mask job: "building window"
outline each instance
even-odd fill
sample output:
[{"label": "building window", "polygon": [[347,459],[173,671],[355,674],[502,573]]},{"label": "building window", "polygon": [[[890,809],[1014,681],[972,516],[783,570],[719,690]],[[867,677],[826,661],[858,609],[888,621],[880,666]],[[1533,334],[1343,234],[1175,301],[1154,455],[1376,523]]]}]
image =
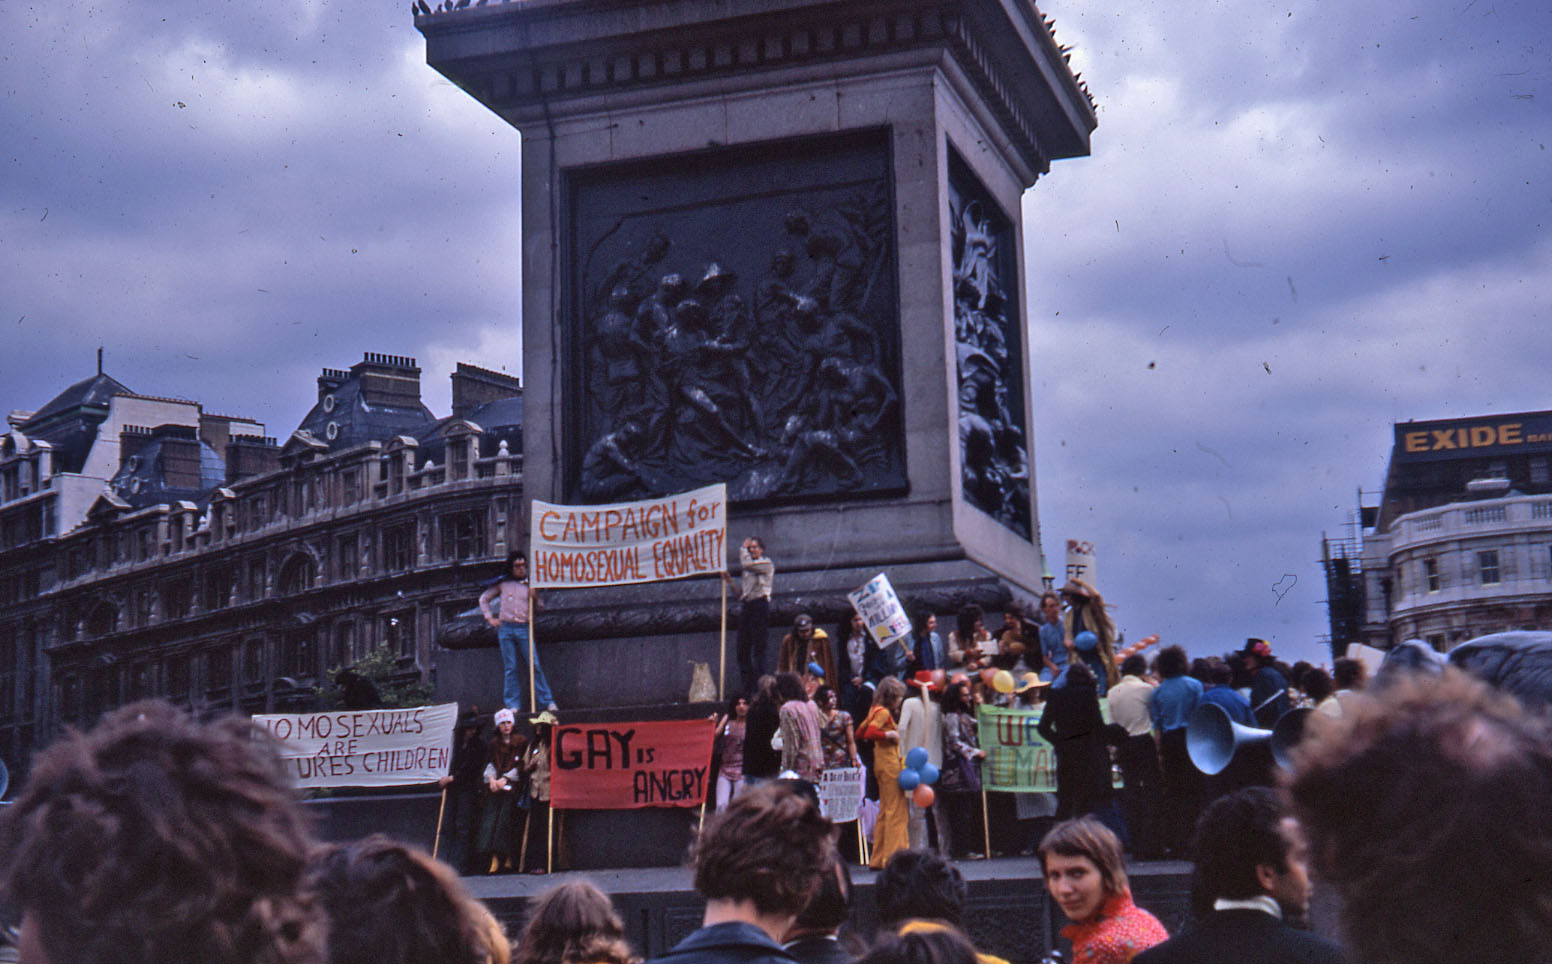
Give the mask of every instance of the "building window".
[{"label": "building window", "polygon": [[250,686],[262,683],[264,673],[263,644],[263,638],[252,638],[245,641],[242,648],[242,677],[244,684]]},{"label": "building window", "polygon": [[223,695],[229,690],[232,680],[232,653],[231,646],[216,646],[206,654],[205,659],[207,692],[213,696]]},{"label": "building window", "polygon": [[357,657],[357,624],[352,621],[341,621],[335,628],[333,664],[342,667],[351,665]]},{"label": "building window", "polygon": [[230,567],[220,566],[207,571],[204,582],[205,589],[204,610],[209,611],[221,609],[229,606],[233,585],[233,575]]},{"label": "building window", "polygon": [[316,672],[316,630],[309,630],[292,634],[286,638],[282,658],[282,671],[288,675],[301,679],[310,679]]},{"label": "building window", "polygon": [[355,533],[347,536],[340,537],[337,542],[337,580],[342,581],[348,581],[356,578],[359,566],[358,551],[358,541]]},{"label": "building window", "polygon": [[462,479],[468,477],[469,453],[469,441],[452,441],[448,447],[448,474],[450,479]]},{"label": "building window", "polygon": [[479,510],[446,514],[439,519],[441,560],[446,561],[470,559],[484,555],[485,529],[484,513]]},{"label": "building window", "polygon": [[1500,582],[1499,556],[1497,550],[1484,550],[1477,553],[1478,567],[1481,585],[1494,585]]},{"label": "building window", "polygon": [[385,566],[388,571],[395,572],[406,571],[414,567],[416,552],[416,528],[414,522],[389,527],[384,533],[383,541]]},{"label": "building window", "polygon": [[189,694],[190,680],[189,658],[184,655],[168,657],[164,665],[166,682],[167,698],[175,704],[186,702]]},{"label": "building window", "polygon": [[1440,591],[1440,578],[1436,559],[1430,557],[1423,560],[1423,581],[1427,591],[1431,593]]},{"label": "building window", "polygon": [[359,470],[346,470],[341,474],[342,497],[343,504],[347,506],[352,505],[361,500],[362,495],[361,486],[361,476]]},{"label": "building window", "polygon": [[192,588],[189,579],[179,579],[168,583],[163,590],[163,619],[177,619],[185,617],[189,614],[192,600]]},{"label": "building window", "polygon": [[250,601],[262,600],[265,596],[265,566],[262,558],[256,558],[249,562],[247,570],[247,589],[246,598]]},{"label": "building window", "polygon": [[400,658],[413,658],[415,654],[415,618],[412,609],[387,615],[384,619],[382,638],[396,656]]},{"label": "building window", "polygon": [[1532,484],[1541,485],[1552,484],[1552,460],[1547,455],[1532,457],[1529,461],[1529,476]]}]

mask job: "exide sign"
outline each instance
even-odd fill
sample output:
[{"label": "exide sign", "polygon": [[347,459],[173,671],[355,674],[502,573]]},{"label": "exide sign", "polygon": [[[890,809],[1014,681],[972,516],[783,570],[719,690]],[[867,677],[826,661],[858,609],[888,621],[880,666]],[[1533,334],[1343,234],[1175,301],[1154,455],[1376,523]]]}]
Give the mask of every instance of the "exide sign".
[{"label": "exide sign", "polygon": [[1418,423],[1396,423],[1394,458],[1399,461],[1426,460],[1546,451],[1552,451],[1552,412],[1511,415]]}]

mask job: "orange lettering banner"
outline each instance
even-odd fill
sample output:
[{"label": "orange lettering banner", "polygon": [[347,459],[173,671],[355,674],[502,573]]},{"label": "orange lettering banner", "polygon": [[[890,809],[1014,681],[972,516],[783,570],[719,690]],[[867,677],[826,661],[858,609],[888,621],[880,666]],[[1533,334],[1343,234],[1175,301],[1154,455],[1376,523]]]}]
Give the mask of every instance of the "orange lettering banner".
[{"label": "orange lettering banner", "polygon": [[724,572],[727,564],[726,533],[726,485],[719,484],[676,495],[639,502],[592,506],[564,506],[534,500],[531,507],[529,567],[534,588],[567,588],[618,585],[677,579]]},{"label": "orange lettering banner", "polygon": [[551,759],[551,804],[558,809],[634,809],[652,807],[696,807],[705,800],[712,775],[713,721],[705,720],[564,725],[555,729]]}]

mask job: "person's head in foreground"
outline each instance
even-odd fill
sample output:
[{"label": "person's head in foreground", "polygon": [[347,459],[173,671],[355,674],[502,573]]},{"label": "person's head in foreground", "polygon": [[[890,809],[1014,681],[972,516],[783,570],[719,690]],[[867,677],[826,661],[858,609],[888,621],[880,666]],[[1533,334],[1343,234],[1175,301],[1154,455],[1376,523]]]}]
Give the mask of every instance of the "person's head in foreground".
[{"label": "person's head in foreground", "polygon": [[1081,923],[1098,917],[1106,900],[1113,896],[1130,893],[1120,841],[1111,830],[1092,817],[1084,817],[1057,824],[1041,842],[1038,852],[1049,893],[1070,920]]},{"label": "person's head in foreground", "polygon": [[313,856],[307,884],[329,917],[329,964],[508,964],[509,948],[500,926],[482,904],[471,896],[450,868],[421,851],[377,833],[350,844],[334,844],[319,848]]},{"label": "person's head in foreground", "polygon": [[183,960],[209,964],[321,964],[325,959],[323,918],[301,886],[311,841],[306,821],[269,741],[247,721],[231,717],[204,724],[163,702],[147,701],[112,711],[86,734],[71,730],[37,757],[25,790],[0,819],[0,861],[6,897],[23,911],[22,958],[28,964],[163,964]]},{"label": "person's head in foreground", "polygon": [[1193,911],[1199,915],[1211,911],[1216,900],[1242,901],[1266,896],[1275,901],[1285,919],[1298,920],[1307,916],[1310,894],[1306,849],[1296,821],[1287,816],[1276,791],[1265,787],[1249,787],[1216,799],[1203,812],[1198,822],[1194,842],[1194,869],[1192,885]]},{"label": "person's head in foreground", "polygon": [[1527,713],[1516,700],[1450,667],[1440,675],[1417,673],[1397,677],[1372,700],[1346,709],[1342,718],[1318,720],[1297,752],[1297,766],[1288,788],[1293,809],[1309,836],[1315,871],[1341,898],[1344,936],[1355,960],[1374,964],[1476,961],[1514,962],[1547,960],[1552,943],[1552,736],[1546,717]]},{"label": "person's head in foreground", "polygon": [[968,887],[959,869],[937,852],[921,849],[905,849],[893,854],[875,880],[875,898],[880,920],[887,926],[893,926],[903,921],[917,919],[939,920],[956,926],[961,924],[968,895]]},{"label": "person's head in foreground", "polygon": [[848,918],[850,910],[852,883],[846,862],[832,846],[826,860],[826,865],[808,902],[797,916],[785,937],[788,942],[810,937],[825,937],[835,935]]},{"label": "person's head in foreground", "polygon": [[527,924],[515,951],[514,964],[631,964],[637,959],[623,938],[623,925],[608,896],[586,881],[573,881],[556,886],[539,897],[530,909]]},{"label": "person's head in foreground", "polygon": [[833,838],[833,828],[812,798],[780,780],[748,789],[734,798],[725,811],[709,818],[692,846],[690,858],[696,889],[707,901],[705,924],[739,921],[757,925],[775,940],[780,940],[808,901],[824,868]]},{"label": "person's head in foreground", "polygon": [[976,950],[967,937],[953,929],[917,930],[904,934],[881,932],[872,948],[856,964],[979,964]]}]

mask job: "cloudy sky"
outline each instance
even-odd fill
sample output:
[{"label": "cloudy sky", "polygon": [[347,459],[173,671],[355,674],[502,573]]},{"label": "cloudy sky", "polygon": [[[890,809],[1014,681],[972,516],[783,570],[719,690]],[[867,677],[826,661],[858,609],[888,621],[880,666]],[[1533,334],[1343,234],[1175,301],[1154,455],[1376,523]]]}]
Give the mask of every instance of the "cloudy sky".
[{"label": "cloudy sky", "polygon": [[[1101,586],[1131,639],[1153,632],[1202,654],[1266,635],[1289,657],[1314,656],[1326,625],[1318,557],[1320,531],[1342,529],[1363,489],[1380,485],[1394,421],[1549,408],[1546,337],[1552,288],[1551,15],[1544,0],[1393,0],[1387,4],[1050,2],[1043,5],[1100,105],[1092,157],[1061,162],[1024,198],[1041,526],[1055,572],[1069,536],[1097,543]],[[137,392],[196,398],[209,410],[257,418],[284,437],[310,405],[319,368],[350,366],[367,350],[418,357],[428,405],[447,412],[447,375],[459,360],[518,373],[518,134],[428,68],[406,2],[159,3],[5,0],[0,18],[0,406],[32,409],[94,369],[99,344],[109,372]]]}]

